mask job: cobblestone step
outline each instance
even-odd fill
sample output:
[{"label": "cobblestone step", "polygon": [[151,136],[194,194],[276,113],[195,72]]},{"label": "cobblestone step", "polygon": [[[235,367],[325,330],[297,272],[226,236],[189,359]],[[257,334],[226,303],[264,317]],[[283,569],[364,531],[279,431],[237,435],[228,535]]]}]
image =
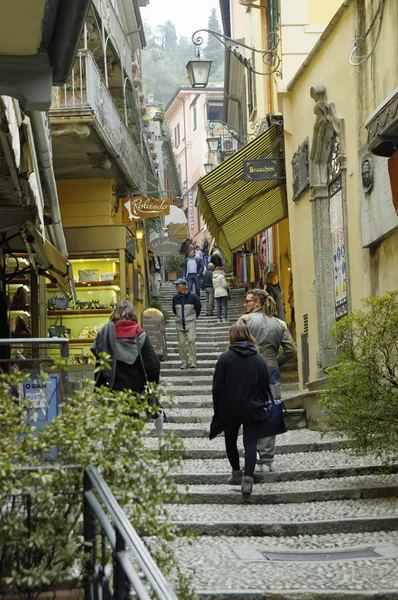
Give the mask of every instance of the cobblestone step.
[{"label": "cobblestone step", "polygon": [[[186,422],[179,420],[175,421],[173,415],[169,415],[163,431],[173,431],[174,434],[182,438],[203,437],[208,437],[209,434],[210,418],[201,417],[201,420],[194,422],[193,420]],[[307,421],[305,411],[302,409],[294,409],[285,414],[285,421],[287,429],[301,429],[307,427]],[[149,435],[156,436],[156,432],[154,429]],[[202,425],[203,422],[207,425]]]},{"label": "cobblestone step", "polygon": [[266,510],[261,506],[248,504],[232,505],[224,505],[221,512],[218,506],[213,504],[169,505],[168,510],[170,519],[181,531],[204,535],[262,536],[267,535],[284,535],[288,536],[307,535],[320,535],[330,533],[356,533],[364,531],[398,531],[398,498],[378,499],[329,501],[325,502],[291,503],[288,510],[283,504],[268,505]]},{"label": "cobblestone step", "polygon": [[[299,430],[289,430],[279,439],[276,448],[276,455],[285,454],[309,452],[324,452],[346,447],[347,441],[330,436],[321,437],[320,432],[303,429]],[[211,441],[211,447],[207,438],[184,438],[184,449],[179,453],[185,460],[225,459],[225,444],[223,436],[221,435]],[[148,447],[153,448],[157,447],[159,441],[154,437],[148,437],[145,442]],[[240,456],[243,457],[243,445],[241,436],[239,436]]]},{"label": "cobblestone step", "polygon": [[[205,423],[208,425],[211,421],[213,414],[212,408],[204,408],[184,409],[180,408],[171,412],[171,413],[167,420],[171,424],[196,424]],[[290,409],[285,416],[286,425],[289,425],[289,421],[296,422],[305,417],[305,413],[303,409]],[[305,421],[305,427],[306,425],[306,419]]]},{"label": "cobblestone step", "polygon": [[[299,486],[290,482],[274,483],[260,483],[256,485],[250,499],[250,504],[283,504],[333,501],[384,498],[393,498],[398,496],[398,475],[392,475],[387,478],[380,476],[369,476],[345,478],[325,480],[302,480]],[[242,504],[242,499],[239,487],[219,484],[220,485],[201,485],[191,486],[186,501],[191,504]],[[184,494],[185,486],[180,486],[180,493]]]},{"label": "cobblestone step", "polygon": [[[190,386],[183,383],[180,385],[176,385],[173,383],[172,385],[168,384],[167,389],[168,394],[174,396],[174,395],[181,396],[188,396],[191,398],[198,396],[211,395],[212,389],[211,385],[194,385]],[[298,383],[288,383],[283,386],[285,393],[292,393],[298,391]]]},{"label": "cobblestone step", "polygon": [[[252,538],[248,537],[204,536],[192,540],[181,538],[172,544],[182,571],[190,577],[201,600],[398,600],[398,590],[393,588],[398,576],[396,556],[398,537],[396,532],[371,532],[367,533],[332,534],[309,536],[280,537],[274,536]],[[380,558],[315,561],[304,557],[317,552],[330,553],[331,560],[336,552],[357,550],[359,555],[363,549],[373,549]],[[291,551],[301,557],[301,561],[277,558],[275,552]]]},{"label": "cobblestone step", "polygon": [[[174,395],[170,401],[170,396],[166,395],[162,399],[162,406],[165,408],[170,408],[176,406],[189,409],[194,408],[208,408],[213,406],[212,397],[211,395],[188,397],[190,396],[182,396]],[[302,408],[304,394],[296,393],[292,393],[283,389],[282,394],[282,398],[287,409]]]}]

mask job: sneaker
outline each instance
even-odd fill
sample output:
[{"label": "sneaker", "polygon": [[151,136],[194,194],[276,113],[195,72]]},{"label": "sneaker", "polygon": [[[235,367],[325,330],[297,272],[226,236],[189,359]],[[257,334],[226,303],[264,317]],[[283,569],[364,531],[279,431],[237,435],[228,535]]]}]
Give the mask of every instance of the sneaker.
[{"label": "sneaker", "polygon": [[253,486],[253,477],[249,476],[243,476],[242,478],[241,485],[241,490],[244,501],[249,499],[252,492]]},{"label": "sneaker", "polygon": [[240,470],[232,470],[232,474],[227,481],[227,484],[232,485],[241,485],[242,481],[242,470],[238,469]]},{"label": "sneaker", "polygon": [[197,367],[197,366],[196,362],[191,362],[190,367],[192,369],[196,369]]},{"label": "sneaker", "polygon": [[188,369],[186,368],[188,367],[187,363],[181,363],[180,367],[178,367],[182,370]]},{"label": "sneaker", "polygon": [[259,471],[262,473],[268,473],[272,471],[272,465],[270,464],[260,464],[259,467]]},{"label": "sneaker", "polygon": [[222,323],[222,321],[219,317],[217,320],[217,323]]}]

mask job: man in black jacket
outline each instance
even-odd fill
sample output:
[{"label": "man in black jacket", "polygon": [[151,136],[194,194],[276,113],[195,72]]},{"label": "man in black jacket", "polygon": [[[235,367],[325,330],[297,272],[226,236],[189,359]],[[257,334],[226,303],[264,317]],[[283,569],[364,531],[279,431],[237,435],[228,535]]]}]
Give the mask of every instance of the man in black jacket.
[{"label": "man in black jacket", "polygon": [[207,270],[202,279],[201,286],[205,293],[205,302],[206,316],[213,316],[214,306],[214,296],[213,279],[213,275],[214,265],[210,262],[207,267]]},{"label": "man in black jacket", "polygon": [[177,294],[173,297],[172,308],[175,318],[179,347],[179,353],[181,361],[180,369],[186,369],[188,365],[192,368],[197,368],[196,351],[196,320],[199,316],[201,311],[201,304],[197,295],[187,290],[187,284],[185,279],[181,278],[175,282]]}]

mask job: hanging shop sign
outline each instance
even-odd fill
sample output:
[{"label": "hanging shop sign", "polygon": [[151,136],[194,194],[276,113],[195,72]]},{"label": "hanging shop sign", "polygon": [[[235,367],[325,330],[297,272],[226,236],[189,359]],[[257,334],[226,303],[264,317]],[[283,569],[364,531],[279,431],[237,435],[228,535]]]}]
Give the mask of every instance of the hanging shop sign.
[{"label": "hanging shop sign", "polygon": [[177,238],[165,236],[154,238],[148,245],[148,248],[153,251],[155,255],[160,256],[172,256],[177,255],[179,251],[181,246],[181,242]]},{"label": "hanging shop sign", "polygon": [[189,217],[189,225],[190,229],[193,229],[194,227],[194,223],[193,196],[193,192],[190,190],[188,193],[188,197]]},{"label": "hanging shop sign", "polygon": [[130,224],[135,221],[146,219],[158,216],[164,216],[170,214],[170,200],[165,198],[159,199],[142,195],[138,195],[130,198],[124,198],[122,201],[123,205],[122,212],[122,219],[124,224]]},{"label": "hanging shop sign", "polygon": [[279,180],[283,178],[280,172],[280,158],[271,159],[267,159],[249,160],[244,161],[244,181],[275,180]]}]

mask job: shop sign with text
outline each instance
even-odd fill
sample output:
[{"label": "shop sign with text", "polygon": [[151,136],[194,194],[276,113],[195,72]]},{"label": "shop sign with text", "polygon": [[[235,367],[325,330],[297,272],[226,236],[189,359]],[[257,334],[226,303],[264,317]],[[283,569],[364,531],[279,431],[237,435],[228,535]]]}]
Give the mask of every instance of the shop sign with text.
[{"label": "shop sign with text", "polygon": [[130,198],[123,198],[122,219],[124,224],[130,224],[135,221],[146,219],[158,216],[164,216],[170,214],[170,201],[167,199],[159,199],[142,195],[138,195]]},{"label": "shop sign with text", "polygon": [[282,179],[280,172],[280,161],[279,157],[274,159],[268,159],[248,160],[244,161],[244,181],[275,180]]},{"label": "shop sign with text", "polygon": [[173,237],[163,236],[153,239],[148,245],[149,249],[153,251],[155,255],[162,256],[172,256],[177,255],[179,251],[181,246],[181,242],[177,239]]}]

